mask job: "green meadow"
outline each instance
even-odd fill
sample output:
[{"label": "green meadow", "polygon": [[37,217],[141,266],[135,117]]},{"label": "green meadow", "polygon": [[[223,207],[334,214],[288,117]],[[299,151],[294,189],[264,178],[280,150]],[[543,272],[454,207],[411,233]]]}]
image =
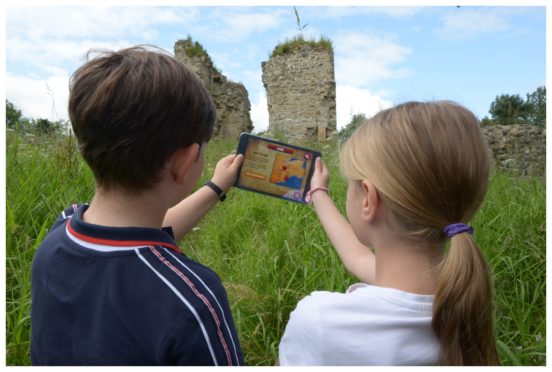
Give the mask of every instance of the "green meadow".
[{"label": "green meadow", "polygon": [[[179,243],[184,253],[216,271],[226,287],[247,365],[274,365],[278,354],[278,345],[290,313],[300,299],[315,290],[343,291],[356,281],[344,269],[310,206],[293,203],[233,188],[224,204],[220,203]],[[493,169],[488,195],[482,208],[472,222],[475,237],[488,259],[493,274],[496,335],[502,365],[546,366],[546,254],[545,183],[540,179],[519,177]],[[89,202],[93,194],[93,179],[90,171],[80,158],[71,139],[35,138],[31,141],[19,139],[14,133],[7,133],[6,214],[6,365],[29,365],[30,327],[30,269],[34,253],[58,214],[73,202]],[[337,162],[338,146],[334,143],[308,143],[322,152],[331,174],[330,193],[339,208],[345,210],[346,182],[340,174]],[[213,140],[207,148],[205,170],[198,186],[211,176],[218,158],[236,151],[237,141]]]}]

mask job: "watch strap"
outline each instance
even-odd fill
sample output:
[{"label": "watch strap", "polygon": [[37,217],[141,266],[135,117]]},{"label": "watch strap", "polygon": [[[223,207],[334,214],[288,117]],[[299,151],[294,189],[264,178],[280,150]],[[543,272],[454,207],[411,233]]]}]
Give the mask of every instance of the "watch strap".
[{"label": "watch strap", "polygon": [[209,180],[204,185],[210,188],[218,195],[219,199],[221,202],[225,200],[226,198],[226,193],[217,185],[213,182]]}]

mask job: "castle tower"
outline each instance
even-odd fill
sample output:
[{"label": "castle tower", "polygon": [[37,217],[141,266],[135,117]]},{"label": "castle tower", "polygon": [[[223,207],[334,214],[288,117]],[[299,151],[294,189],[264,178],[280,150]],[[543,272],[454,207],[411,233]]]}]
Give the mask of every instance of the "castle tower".
[{"label": "castle tower", "polygon": [[277,47],[271,58],[266,62],[262,62],[262,80],[266,90],[269,115],[269,133],[282,133],[290,139],[317,139],[322,142],[336,131],[336,96],[333,51],[329,42],[325,45],[313,42],[306,42],[300,45],[290,48],[281,53],[276,53]]},{"label": "castle tower", "polygon": [[251,107],[246,88],[242,84],[229,81],[214,65],[210,57],[200,44],[188,37],[186,40],[180,40],[175,43],[174,50],[175,57],[187,65],[204,83],[212,98],[217,110],[217,119],[213,135],[226,138],[238,138],[240,133],[245,132],[252,132],[253,126],[250,115],[250,109]]}]

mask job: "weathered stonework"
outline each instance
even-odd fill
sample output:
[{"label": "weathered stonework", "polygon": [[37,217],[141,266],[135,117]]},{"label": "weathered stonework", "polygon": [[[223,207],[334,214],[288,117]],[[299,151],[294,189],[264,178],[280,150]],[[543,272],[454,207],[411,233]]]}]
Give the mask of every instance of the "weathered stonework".
[{"label": "weathered stonework", "polygon": [[511,170],[517,174],[528,176],[536,176],[545,179],[546,149],[546,133],[545,129],[537,126],[516,124],[504,126],[487,126],[482,129],[493,155],[496,167]]},{"label": "weathered stonework", "polygon": [[273,133],[281,133],[290,139],[299,139],[316,138],[324,140],[336,131],[336,96],[333,51],[304,45],[297,49],[288,53],[272,57],[266,62],[262,62],[262,80],[266,90],[269,115],[269,125],[268,132]]},{"label": "weathered stonework", "polygon": [[230,81],[218,70],[214,66],[210,58],[207,54],[191,55],[186,51],[194,46],[192,40],[189,38],[184,40],[180,40],[175,43],[174,50],[175,57],[191,68],[204,83],[207,89],[210,93],[217,110],[217,121],[215,125],[214,135],[226,138],[238,138],[240,133],[245,132],[252,132],[253,126],[250,115],[250,111],[251,107],[246,88],[242,84]]}]

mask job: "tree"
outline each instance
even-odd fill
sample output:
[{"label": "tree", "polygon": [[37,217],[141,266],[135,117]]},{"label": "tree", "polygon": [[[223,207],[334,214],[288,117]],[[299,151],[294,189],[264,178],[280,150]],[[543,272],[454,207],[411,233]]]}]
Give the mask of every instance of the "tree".
[{"label": "tree", "polygon": [[519,95],[520,94],[514,95],[502,94],[504,95],[497,96],[490,106],[489,112],[493,121],[500,125],[523,124],[528,123],[531,110],[531,105],[523,100]]},{"label": "tree", "polygon": [[535,125],[543,127],[546,125],[546,87],[540,85],[533,93],[527,94],[527,99],[526,101],[531,107],[528,117],[529,123]]},{"label": "tree", "polygon": [[345,139],[349,138],[356,129],[367,120],[367,119],[366,115],[362,113],[358,113],[358,114],[353,115],[350,122],[344,127],[339,131],[339,136],[341,139]]},{"label": "tree", "polygon": [[19,123],[21,123],[22,116],[22,112],[15,107],[11,102],[6,99],[6,124],[7,128],[14,129],[18,126]]},{"label": "tree", "polygon": [[484,127],[496,125],[496,122],[495,122],[487,117],[486,115],[482,120],[481,118],[481,126]]},{"label": "tree", "polygon": [[61,133],[63,129],[63,124],[59,121],[55,122],[42,118],[32,120],[33,132],[38,135],[53,135]]},{"label": "tree", "polygon": [[42,118],[34,119],[30,119],[24,116],[21,111],[13,105],[10,101],[6,100],[6,127],[10,129],[17,129],[20,134],[51,135],[57,135],[65,133],[68,127],[68,122],[60,120],[56,121],[52,121]]}]

